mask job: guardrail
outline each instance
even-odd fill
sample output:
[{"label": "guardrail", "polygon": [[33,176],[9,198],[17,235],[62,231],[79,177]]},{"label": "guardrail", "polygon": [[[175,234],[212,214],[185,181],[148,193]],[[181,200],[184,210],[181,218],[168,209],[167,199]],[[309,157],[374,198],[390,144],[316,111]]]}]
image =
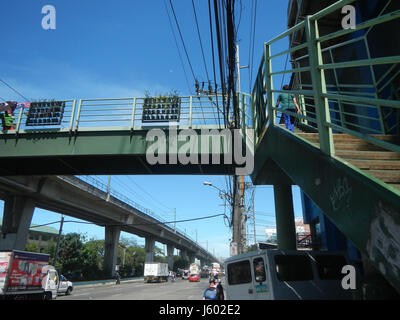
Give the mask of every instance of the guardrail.
[{"label": "guardrail", "polygon": [[[400,17],[400,11],[388,12],[389,0],[378,16],[357,25],[352,29],[344,29],[324,34],[320,27],[319,22],[328,16],[339,12],[344,6],[355,2],[355,0],[340,0],[314,15],[305,17],[304,21],[296,25],[264,44],[264,50],[252,95],[256,144],[266,127],[276,125],[277,112],[288,114],[298,119],[301,124],[317,131],[319,135],[320,149],[325,153],[333,156],[335,153],[332,135],[333,131],[353,135],[368,142],[391,151],[400,152],[400,146],[375,138],[372,134],[400,134],[400,87],[393,91],[398,93],[397,100],[388,94],[390,86],[400,79],[400,55],[376,56],[376,44],[370,38],[377,27],[382,28]],[[275,94],[290,94],[295,96],[301,110],[301,114],[276,108]],[[364,59],[357,60],[339,61],[338,52],[353,48],[363,51]],[[275,89],[274,83],[278,76],[293,74],[292,90]],[[296,43],[287,50],[274,52],[274,47],[280,40],[289,38],[290,44],[295,43],[291,40],[303,34],[305,35],[305,41]],[[275,59],[287,54],[292,56],[292,68],[283,70],[273,69]],[[358,80],[356,76],[351,79],[353,74],[361,74]]]},{"label": "guardrail", "polygon": [[[65,107],[60,125],[43,125],[37,124],[34,126],[27,126],[28,110],[21,108],[14,115],[16,119],[15,130],[8,130],[7,133],[19,133],[38,130],[42,132],[47,131],[68,131],[73,132],[93,130],[147,130],[153,127],[158,127],[174,125],[181,129],[194,129],[199,128],[224,129],[226,125],[224,119],[232,119],[234,114],[225,115],[223,95],[201,95],[176,97],[179,101],[179,113],[171,115],[173,97],[155,98],[119,98],[95,99],[65,100]],[[147,115],[147,111],[153,119],[151,121],[144,119]],[[149,102],[150,99],[154,99],[154,102]]]}]

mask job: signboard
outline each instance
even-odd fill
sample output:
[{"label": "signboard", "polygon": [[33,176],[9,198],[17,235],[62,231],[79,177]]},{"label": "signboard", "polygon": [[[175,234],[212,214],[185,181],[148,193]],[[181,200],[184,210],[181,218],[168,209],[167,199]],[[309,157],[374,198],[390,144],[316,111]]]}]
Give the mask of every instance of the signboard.
[{"label": "signboard", "polygon": [[30,103],[30,106],[26,121],[26,126],[34,126],[55,125],[60,125],[63,117],[65,106],[65,101],[53,101],[51,102],[34,102]]},{"label": "signboard", "polygon": [[11,252],[0,252],[0,292],[4,287],[6,278],[10,260]]},{"label": "signboard", "polygon": [[231,242],[230,247],[230,256],[234,256],[238,254],[238,252],[237,243],[235,242]]},{"label": "signboard", "polygon": [[142,118],[142,123],[167,122],[171,122],[169,121],[178,122],[180,118],[181,98],[176,96],[167,96],[161,97],[148,97],[144,99]]},{"label": "signboard", "polygon": [[38,254],[27,252],[18,251],[14,251],[14,258],[12,259],[11,268],[8,281],[7,291],[41,290],[42,286],[42,281],[43,277],[42,270],[43,267],[48,264],[49,259],[49,255]]}]

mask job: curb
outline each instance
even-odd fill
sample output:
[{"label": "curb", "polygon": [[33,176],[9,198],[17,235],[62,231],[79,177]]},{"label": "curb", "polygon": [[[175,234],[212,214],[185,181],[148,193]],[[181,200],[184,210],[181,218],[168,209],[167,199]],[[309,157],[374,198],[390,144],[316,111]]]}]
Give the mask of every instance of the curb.
[{"label": "curb", "polygon": [[[73,286],[80,287],[87,287],[100,286],[111,285],[115,285],[116,280],[115,279],[112,279],[108,280],[91,281],[83,282],[73,282]],[[131,278],[121,279],[121,284],[125,283],[142,281],[145,279],[142,277],[139,278]]]}]

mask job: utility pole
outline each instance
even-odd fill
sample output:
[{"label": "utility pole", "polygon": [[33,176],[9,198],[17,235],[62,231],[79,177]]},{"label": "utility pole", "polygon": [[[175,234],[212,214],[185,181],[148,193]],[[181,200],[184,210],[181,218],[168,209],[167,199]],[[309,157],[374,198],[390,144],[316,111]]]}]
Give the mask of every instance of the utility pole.
[{"label": "utility pole", "polygon": [[58,258],[59,245],[61,240],[62,228],[63,228],[64,218],[62,214],[61,219],[61,221],[59,231],[57,242],[55,254],[54,259],[54,263],[53,261],[54,267],[56,267],[56,263]]},{"label": "utility pole", "polygon": [[107,193],[107,197],[106,201],[108,202],[110,199],[110,188],[111,176],[110,174],[108,178]]},{"label": "utility pole", "polygon": [[[245,246],[246,242],[245,238],[246,230],[246,220],[244,206],[244,191],[245,189],[244,176],[239,176],[239,182],[238,179],[238,175],[233,177],[234,182],[233,203],[233,234],[231,246],[231,256],[234,255],[243,253],[245,250]],[[242,67],[240,66],[239,51],[239,45],[236,45],[236,57],[237,79],[237,91],[240,92],[240,69],[248,67],[249,66]]]},{"label": "utility pole", "polygon": [[174,208],[174,233],[176,233],[176,208]]},{"label": "utility pole", "polygon": [[253,204],[252,202],[253,211],[252,209],[253,213],[253,224],[254,240],[254,244],[257,244],[256,237],[256,228],[255,211],[255,188],[253,188],[252,193],[252,200]]}]

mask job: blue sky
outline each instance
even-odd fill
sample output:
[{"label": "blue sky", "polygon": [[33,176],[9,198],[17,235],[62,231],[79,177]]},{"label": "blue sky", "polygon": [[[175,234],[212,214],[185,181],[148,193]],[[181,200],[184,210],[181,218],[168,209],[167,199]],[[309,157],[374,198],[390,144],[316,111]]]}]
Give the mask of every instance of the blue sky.
[{"label": "blue sky", "polygon": [[[2,47],[0,51],[0,77],[28,99],[64,99],[138,97],[143,96],[146,90],[154,94],[177,90],[184,96],[194,92],[194,80],[175,25],[174,30],[182,57],[185,71],[181,64],[168,19],[165,2],[174,24],[168,1],[158,0],[117,0],[113,1],[95,0],[45,0],[1,0],[0,36]],[[178,220],[223,213],[224,208],[216,190],[203,185],[203,181],[210,181],[223,190],[226,186],[225,178],[219,176],[124,176],[112,177],[111,187],[157,213],[162,213],[167,220],[173,220],[172,208],[176,208]],[[257,2],[256,30],[253,60],[249,55],[251,22],[251,0],[243,0],[238,36],[240,48],[240,61],[242,66],[251,65],[253,82],[262,55],[264,42],[286,30],[287,0],[262,0]],[[229,240],[232,235],[220,216],[212,219],[178,224],[179,228],[195,238],[205,247],[207,240],[210,251],[221,256],[229,256]],[[195,76],[200,81],[206,81],[207,77],[201,54],[191,1],[172,0]],[[273,225],[274,200],[272,188],[263,186],[256,189],[256,220],[260,224]],[[209,74],[213,79],[207,0],[194,0]],[[103,228],[83,224],[67,223],[64,227],[65,232],[81,232],[98,239],[104,238]],[[56,30],[46,30],[42,28],[42,7],[49,4],[56,8]],[[32,223],[40,224],[60,220],[58,214],[36,209]],[[20,96],[0,83],[0,97],[9,100],[23,100]],[[249,92],[249,69],[241,69],[241,91]],[[296,216],[301,215],[301,205],[297,188],[295,188],[294,201]],[[277,67],[285,65],[285,56],[277,60]],[[283,42],[279,45],[282,50],[288,46]],[[106,182],[108,177],[96,177]],[[143,244],[143,239],[138,238],[138,243]],[[124,233],[123,237],[132,237]]]}]

